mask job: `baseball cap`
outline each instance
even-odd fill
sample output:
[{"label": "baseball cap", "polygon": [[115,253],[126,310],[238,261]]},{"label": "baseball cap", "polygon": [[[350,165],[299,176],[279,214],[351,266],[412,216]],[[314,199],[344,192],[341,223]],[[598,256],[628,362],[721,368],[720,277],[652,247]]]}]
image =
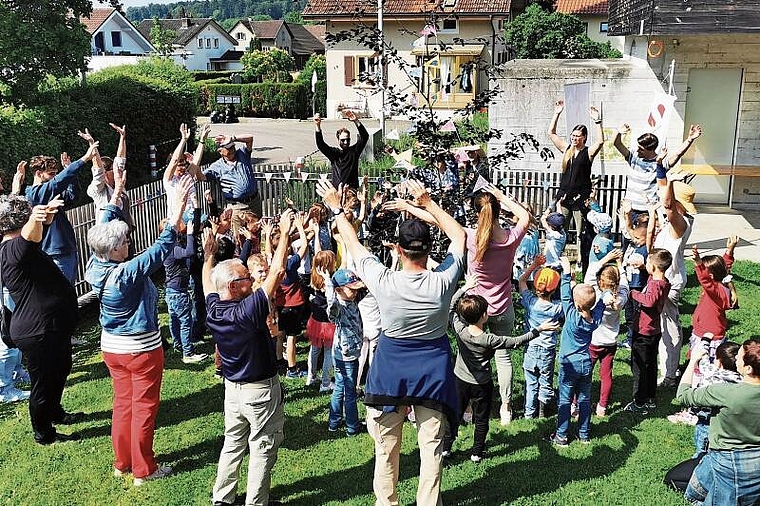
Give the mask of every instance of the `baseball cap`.
[{"label": "baseball cap", "polygon": [[557,287],[559,285],[560,277],[559,273],[555,270],[549,267],[542,267],[534,277],[534,285],[536,290],[545,293],[553,292]]},{"label": "baseball cap", "polygon": [[401,248],[411,251],[426,251],[430,249],[431,245],[430,227],[425,223],[416,219],[408,219],[399,226],[399,238],[398,243]]},{"label": "baseball cap", "polygon": [[231,140],[225,143],[219,142],[216,143],[217,149],[226,148],[231,148],[235,146],[235,142],[232,142]]},{"label": "baseball cap", "polygon": [[350,288],[360,288],[363,284],[359,277],[353,272],[347,269],[339,269],[332,275],[332,282],[335,287],[342,287],[346,286]]},{"label": "baseball cap", "polygon": [[556,212],[549,215],[546,220],[549,225],[555,230],[559,230],[564,226],[565,222],[565,217],[560,213]]}]

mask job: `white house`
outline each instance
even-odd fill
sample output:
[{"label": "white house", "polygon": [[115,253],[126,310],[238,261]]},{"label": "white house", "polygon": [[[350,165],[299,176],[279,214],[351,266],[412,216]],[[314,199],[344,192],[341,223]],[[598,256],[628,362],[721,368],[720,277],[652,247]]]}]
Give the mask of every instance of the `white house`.
[{"label": "white house", "polygon": [[254,40],[260,41],[262,50],[268,50],[272,48],[278,48],[290,54],[295,60],[297,70],[301,69],[312,54],[324,54],[325,50],[324,40],[321,39],[305,26],[299,24],[287,23],[281,20],[255,21],[249,19],[239,21],[230,29],[230,34],[237,42],[239,51],[246,51]]},{"label": "white house", "polygon": [[[477,61],[492,65],[507,61],[507,50],[503,43],[503,25],[510,17],[510,0],[440,0],[436,2],[425,0],[386,0],[383,6],[384,19],[383,30],[385,41],[391,45],[406,65],[389,64],[386,68],[386,82],[402,94],[406,94],[410,104],[423,105],[429,103],[441,117],[445,117],[474,99],[477,93],[489,89],[485,73],[478,70]],[[372,79],[358,79],[379,71],[379,54],[353,40],[346,40],[326,47],[327,75],[327,113],[330,118],[340,117],[340,109],[348,108],[366,116],[379,117],[383,106],[380,93]],[[353,28],[360,24],[375,26],[377,21],[376,3],[359,0],[347,0],[339,3],[332,0],[310,0],[303,13],[304,19],[325,21],[327,34],[332,34]],[[434,34],[429,21],[434,15],[436,19]]]},{"label": "white house", "polygon": [[586,25],[586,32],[590,39],[599,42],[609,42],[613,48],[623,52],[625,42],[625,38],[620,36],[608,36],[609,1],[605,0],[557,0],[555,7],[556,11],[561,13],[574,15],[581,19]]},{"label": "white house", "polygon": [[[163,29],[175,32],[176,36],[172,42],[173,52],[171,56],[175,61],[189,70],[239,70],[243,68],[239,61],[239,54],[234,54],[237,52],[236,41],[212,18],[185,18],[176,19],[162,19],[158,20]],[[143,36],[149,39],[153,23],[153,19],[144,19],[138,24],[138,29]]]},{"label": "white house", "polygon": [[138,31],[121,12],[113,8],[94,8],[89,17],[81,17],[80,21],[91,36],[91,56],[88,62],[88,71],[95,71],[106,67],[136,62],[140,58],[148,55],[155,51],[149,40]]}]

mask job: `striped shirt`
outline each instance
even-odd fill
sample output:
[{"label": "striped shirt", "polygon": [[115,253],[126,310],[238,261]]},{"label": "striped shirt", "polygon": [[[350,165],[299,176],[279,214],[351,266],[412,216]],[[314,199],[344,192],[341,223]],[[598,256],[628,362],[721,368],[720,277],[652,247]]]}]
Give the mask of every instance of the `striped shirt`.
[{"label": "striped shirt", "polygon": [[159,348],[162,344],[160,331],[150,331],[145,333],[130,335],[119,335],[111,334],[103,330],[101,334],[101,349],[105,352],[117,354],[129,354],[147,352]]},{"label": "striped shirt", "polygon": [[220,185],[223,194],[226,199],[237,201],[251,199],[257,194],[257,186],[251,160],[251,153],[246,149],[237,149],[234,161],[228,161],[222,157],[216,161],[207,169],[202,173],[210,180],[217,181]]},{"label": "striped shirt", "polygon": [[[640,158],[636,153],[631,152],[627,160],[631,170],[627,177],[626,193],[624,198],[630,201],[633,210],[643,211],[647,211],[647,200],[653,203],[659,200],[656,181],[657,175],[657,162],[654,160],[647,160]],[[667,157],[662,163],[666,170],[669,168]]]}]

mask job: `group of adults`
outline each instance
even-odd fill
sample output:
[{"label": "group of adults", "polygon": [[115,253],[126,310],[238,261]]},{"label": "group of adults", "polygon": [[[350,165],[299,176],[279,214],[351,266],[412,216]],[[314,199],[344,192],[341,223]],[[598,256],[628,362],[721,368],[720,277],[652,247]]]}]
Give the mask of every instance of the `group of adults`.
[{"label": "group of adults", "polygon": [[[359,119],[349,112],[346,117],[357,124],[361,140],[351,146],[349,130],[338,129],[339,148],[325,145],[319,120],[315,121],[317,145],[331,162],[334,182],[318,181],[317,191],[330,211],[358,274],[378,302],[383,328],[366,384],[367,428],[375,443],[374,493],[378,505],[399,504],[397,486],[403,425],[408,407],[414,407],[420,458],[417,504],[442,504],[441,487],[443,439],[447,423],[456,426],[458,412],[447,329],[449,304],[465,268],[481,281],[474,291],[488,301],[488,325],[493,333],[513,334],[512,267],[514,253],[531,223],[531,212],[491,185],[472,199],[478,218],[477,228],[464,228],[432,199],[427,188],[412,179],[406,186],[418,211],[400,224],[395,249],[400,259],[401,270],[390,270],[365,248],[342,209],[337,184],[358,185],[358,160],[368,136]],[[168,179],[173,192],[168,223],[155,243],[137,256],[130,253],[130,224],[118,216],[124,212],[124,170],[114,170],[114,183],[103,209],[107,217],[88,232],[88,243],[94,254],[86,275],[101,302],[101,348],[115,386],[112,431],[115,476],[133,473],[136,485],[171,474],[171,469],[157,464],[152,446],[164,359],[158,326],[157,291],[150,278],[173,243],[194,179],[202,179],[196,162],[184,156],[184,145],[172,159],[173,171]],[[223,359],[225,438],[211,500],[218,505],[233,504],[237,489],[238,471],[247,447],[250,455],[246,504],[268,504],[270,476],[284,433],[283,396],[277,373],[277,356],[267,323],[270,305],[284,272],[288,241],[279,242],[263,285],[253,291],[250,272],[238,259],[214,264],[215,239],[208,231],[204,238],[203,288],[207,313],[206,321]],[[0,216],[2,279],[16,305],[10,332],[28,359],[33,391],[30,409],[35,438],[41,444],[66,439],[53,425],[72,421],[60,404],[64,381],[71,367],[70,338],[75,328],[76,300],[66,270],[66,261],[43,252],[43,225],[62,218],[61,201],[48,192],[26,190],[29,201],[16,197],[0,198]],[[602,141],[601,115],[592,107],[591,114],[599,138],[589,149],[585,125],[574,127],[567,142],[556,134],[556,125],[564,105],[558,101],[550,128],[550,140],[564,153],[559,201],[566,215],[582,227],[583,204],[591,192],[591,165]],[[656,240],[674,253],[672,308],[662,316],[673,323],[673,334],[665,340],[665,378],[675,379],[680,348],[677,302],[686,279],[682,251],[691,229],[691,217],[677,202],[665,202],[667,222]],[[202,174],[219,183],[227,199],[250,204],[258,195],[250,167],[252,138],[223,137],[216,140],[222,159]],[[728,492],[729,476],[742,476],[760,449],[759,434],[744,431],[742,440],[732,440],[713,450],[710,485],[700,476],[707,497],[738,498],[740,486]],[[620,137],[628,128],[620,130],[614,142],[631,167],[626,194],[638,211],[657,198],[656,137],[646,133],[639,138],[635,154],[623,146]],[[511,419],[511,358],[507,351],[496,355],[502,423]],[[760,384],[760,357],[755,346],[744,344],[741,369],[748,385]],[[451,242],[439,266],[428,270],[428,259],[432,246],[431,225],[438,227]],[[727,396],[710,400],[727,405],[726,424],[747,427],[741,417],[749,412]],[[56,170],[35,169],[35,184],[63,185]],[[672,167],[702,131],[693,127],[683,145],[665,162]],[[96,155],[97,143],[92,142],[86,156],[74,163],[73,173]],[[498,219],[503,208],[515,217],[515,225],[505,228]],[[294,217],[289,209],[280,216],[280,229],[288,230]],[[246,143],[244,149],[235,149],[236,140]],[[696,393],[695,402],[706,402]]]}]

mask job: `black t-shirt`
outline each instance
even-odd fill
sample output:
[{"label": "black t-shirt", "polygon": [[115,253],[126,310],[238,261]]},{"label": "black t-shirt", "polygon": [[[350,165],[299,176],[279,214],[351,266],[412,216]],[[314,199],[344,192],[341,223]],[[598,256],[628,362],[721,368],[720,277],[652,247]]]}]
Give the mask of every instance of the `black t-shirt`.
[{"label": "black t-shirt", "polygon": [[8,289],[16,305],[11,321],[10,333],[13,338],[22,338],[52,332],[69,333],[75,329],[77,313],[77,298],[74,288],[49,256],[41,250],[40,243],[30,242],[20,236],[0,244],[0,262],[2,262],[2,278],[4,286]]},{"label": "black t-shirt", "polygon": [[562,205],[567,208],[572,209],[579,209],[591,193],[591,169],[592,163],[588,153],[588,147],[584,147],[583,149],[577,152],[575,157],[571,159],[569,166],[561,175],[559,196],[566,194],[567,196]]},{"label": "black t-shirt", "polygon": [[369,135],[365,127],[360,123],[357,127],[359,134],[359,140],[344,151],[337,147],[329,146],[324,142],[322,132],[318,131],[315,133],[316,143],[319,149],[328,159],[331,163],[331,182],[337,188],[342,183],[354,189],[359,189],[359,180],[358,167],[361,155],[369,139]]}]

